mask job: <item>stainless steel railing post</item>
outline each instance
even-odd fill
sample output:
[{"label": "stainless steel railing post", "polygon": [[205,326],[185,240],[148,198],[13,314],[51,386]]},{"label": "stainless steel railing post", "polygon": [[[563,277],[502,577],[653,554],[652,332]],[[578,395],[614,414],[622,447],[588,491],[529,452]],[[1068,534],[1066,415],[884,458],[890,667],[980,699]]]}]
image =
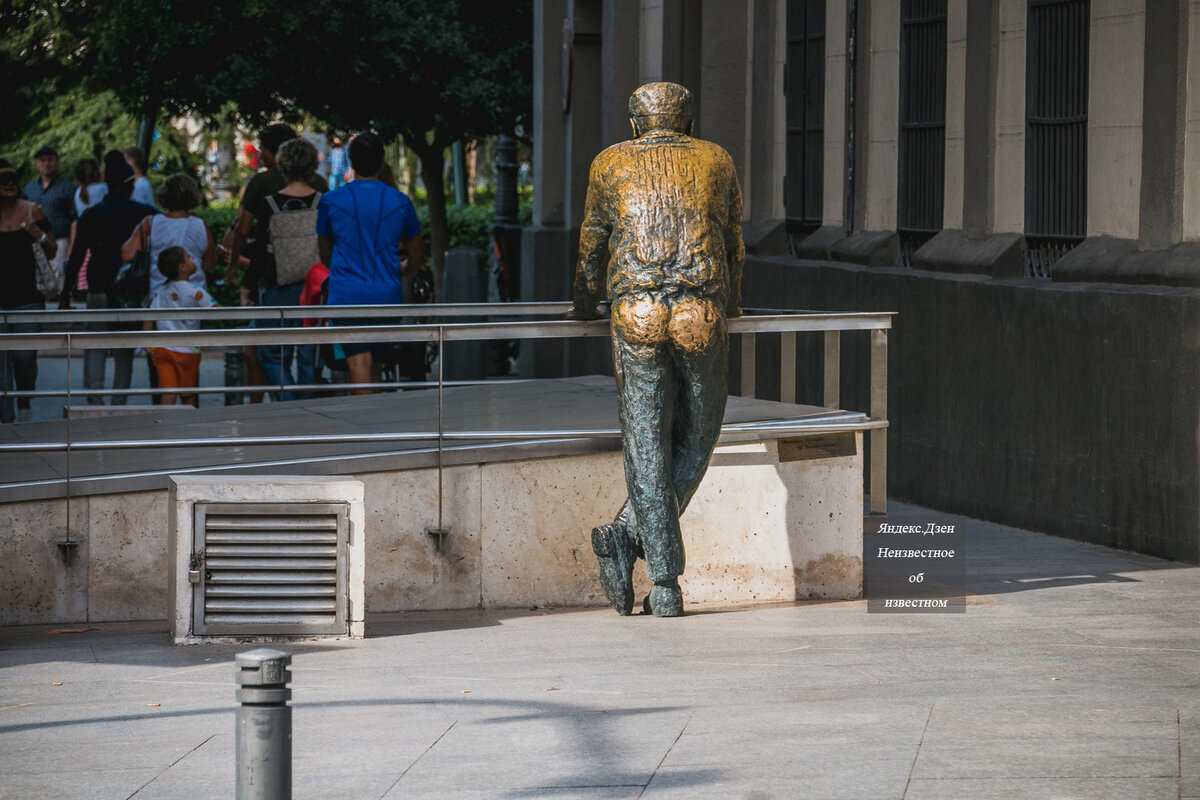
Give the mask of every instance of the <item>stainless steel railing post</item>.
[{"label": "stainless steel railing post", "polygon": [[[870,355],[870,417],[881,420],[887,419],[887,354],[888,338],[886,329],[871,330]],[[872,431],[868,434],[871,461],[869,476],[869,513],[887,515],[887,428]]]},{"label": "stainless steel railing post", "polygon": [[781,351],[780,374],[780,402],[787,403],[796,403],[796,394],[797,336],[795,332],[782,332],[780,346]]},{"label": "stainless steel railing post", "polygon": [[72,425],[71,413],[72,403],[72,344],[70,334],[67,338],[66,361],[66,378],[67,408],[65,428],[66,438],[65,465],[66,474],[65,479],[65,541],[60,548],[68,561],[73,554],[75,545],[72,533],[71,485],[72,470],[71,465]]},{"label": "stainless steel railing post", "polygon": [[443,402],[444,380],[444,327],[439,324],[438,333],[438,380],[437,390],[438,394],[437,405],[438,485],[438,530],[444,530],[443,521],[443,492],[444,422],[443,415],[444,411]]},{"label": "stainless steel railing post", "polygon": [[823,399],[822,406],[830,408],[840,408],[840,331],[834,330],[824,332],[824,362]]},{"label": "stainless steel railing post", "polygon": [[756,374],[756,335],[751,332],[741,334],[741,363],[740,396],[750,398],[755,397]]},{"label": "stainless steel railing post", "polygon": [[443,413],[444,365],[445,354],[444,349],[445,336],[443,326],[439,324],[437,330],[437,342],[438,346],[437,361],[438,365],[437,386],[437,493],[438,499],[437,524],[436,528],[426,528],[426,534],[435,539],[435,546],[439,553],[443,551],[446,536],[451,532],[444,524],[444,441],[445,437]]}]

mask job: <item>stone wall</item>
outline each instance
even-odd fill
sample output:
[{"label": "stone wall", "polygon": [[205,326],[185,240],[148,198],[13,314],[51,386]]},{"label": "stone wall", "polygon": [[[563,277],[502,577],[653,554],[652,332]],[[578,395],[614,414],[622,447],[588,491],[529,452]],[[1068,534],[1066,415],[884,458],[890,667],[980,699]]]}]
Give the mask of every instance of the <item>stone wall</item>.
[{"label": "stone wall", "polygon": [[[745,305],[816,310],[900,312],[889,340],[889,492],[892,497],[1006,524],[1193,563],[1200,562],[1200,293],[1190,288],[1051,282],[856,266],[847,264],[759,258],[747,260]],[[865,334],[843,334],[843,409],[867,409]],[[801,340],[798,402],[820,404],[821,349],[815,336]],[[778,397],[777,345],[759,336],[758,397]]]},{"label": "stone wall", "polygon": [[[442,526],[451,529],[441,552],[426,531],[438,525],[437,470],[411,469],[354,474],[365,486],[365,591],[367,612],[473,608],[605,605],[590,544],[590,528],[611,518],[625,497],[620,452],[454,466],[444,472]],[[804,460],[782,459],[775,441],[720,445],[704,481],[682,520],[689,564],[682,582],[686,602],[730,604],[810,598],[853,598],[861,594],[862,455]],[[168,498],[167,489],[71,498],[69,535],[78,543],[70,563],[61,558],[55,540],[67,536],[67,499],[0,503],[0,625],[155,620],[168,618]],[[862,434],[853,434],[856,454],[862,452]],[[639,599],[649,588],[639,576]]]}]

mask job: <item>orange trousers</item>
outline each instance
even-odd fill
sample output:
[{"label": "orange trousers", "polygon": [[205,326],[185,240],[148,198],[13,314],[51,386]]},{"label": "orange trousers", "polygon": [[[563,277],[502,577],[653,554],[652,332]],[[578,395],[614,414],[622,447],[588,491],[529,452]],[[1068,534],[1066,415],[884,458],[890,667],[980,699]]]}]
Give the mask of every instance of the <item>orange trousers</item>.
[{"label": "orange trousers", "polygon": [[[165,390],[172,389],[195,388],[198,384],[198,376],[201,359],[201,355],[197,353],[182,353],[163,348],[151,348],[150,350],[158,377],[158,388]],[[174,405],[176,395],[163,393],[160,397],[160,403],[164,405]],[[181,403],[196,405],[196,394],[180,394]]]}]

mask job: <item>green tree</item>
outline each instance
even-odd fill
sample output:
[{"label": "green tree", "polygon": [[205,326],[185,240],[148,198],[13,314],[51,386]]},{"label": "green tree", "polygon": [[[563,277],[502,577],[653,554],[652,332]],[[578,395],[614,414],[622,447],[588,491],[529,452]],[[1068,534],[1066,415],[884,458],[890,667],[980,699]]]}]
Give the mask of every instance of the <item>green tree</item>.
[{"label": "green tree", "polygon": [[[88,157],[100,160],[106,151],[126,147],[135,141],[137,121],[125,111],[111,92],[92,93],[80,86],[57,95],[39,118],[6,147],[23,162],[43,143],[53,144],[59,151],[62,171],[69,176],[76,161]],[[186,137],[170,126],[166,120],[160,120],[156,128],[160,134],[152,155],[153,175],[181,171],[191,171],[197,159],[188,150]]]},{"label": "green tree", "polygon": [[[91,67],[93,59],[87,40],[90,5],[86,0],[0,0],[0,28],[4,33],[0,40],[0,106],[5,111],[0,116],[0,142],[8,143],[20,137],[29,126],[30,121],[43,118],[58,95],[76,86]],[[28,154],[13,154],[26,159]]]},{"label": "green tree", "polygon": [[[21,43],[0,51],[0,58],[20,63],[33,47],[46,72],[76,80],[85,71],[92,88],[112,88],[124,109],[138,116],[160,107],[172,114],[192,112],[213,118],[231,100],[249,122],[280,116],[292,120],[306,112],[344,131],[374,129],[387,139],[400,136],[419,159],[428,197],[435,276],[439,283],[448,239],[444,175],[446,150],[454,141],[512,132],[530,116],[532,88],[532,0],[360,0],[351,4],[338,0],[208,0],[203,4],[182,0],[34,0],[35,11],[23,11],[10,0],[0,0],[13,23],[22,26]],[[19,96],[38,100],[43,95],[34,89]]]},{"label": "green tree", "polygon": [[[208,45],[192,38],[214,30],[209,7],[169,0],[163,3],[110,0],[102,4],[81,0],[0,0],[0,73],[0,101],[7,112],[0,116],[0,139],[6,156],[25,162],[38,145],[49,142],[59,148],[65,170],[80,157],[100,157],[105,150],[134,144],[139,115],[154,107],[167,93],[183,95],[180,84],[211,86],[214,93],[226,90],[201,79],[214,62],[207,60]],[[151,161],[165,171],[188,170],[194,162],[184,137],[160,119]],[[192,96],[184,103],[164,104],[176,113],[201,106]],[[214,72],[223,75],[237,72],[224,66]],[[227,49],[236,41],[223,36]],[[162,90],[155,96],[151,88],[159,86]]]},{"label": "green tree", "polygon": [[154,113],[161,108],[174,115],[193,113],[215,118],[232,100],[241,112],[252,118],[264,119],[280,110],[280,96],[274,90],[263,40],[282,35],[263,24],[252,3],[216,0],[198,3],[187,0],[109,0],[96,7],[90,30],[95,66],[91,79],[93,86],[113,89],[125,108],[136,115]]}]

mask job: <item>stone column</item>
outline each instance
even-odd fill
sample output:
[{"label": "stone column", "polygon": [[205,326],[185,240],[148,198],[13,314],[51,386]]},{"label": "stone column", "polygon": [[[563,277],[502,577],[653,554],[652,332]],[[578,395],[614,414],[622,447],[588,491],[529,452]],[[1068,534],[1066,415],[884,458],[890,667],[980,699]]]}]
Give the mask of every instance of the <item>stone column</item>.
[{"label": "stone column", "polygon": [[[569,299],[568,276],[569,262],[566,217],[567,200],[566,129],[561,90],[563,25],[568,15],[567,0],[534,0],[533,119],[533,224],[522,233],[521,299],[526,302]],[[521,343],[520,372],[522,377],[561,377],[562,343],[557,340],[528,340]]]},{"label": "stone column", "polygon": [[1139,236],[1140,188],[1143,184],[1142,163],[1144,148],[1142,136],[1146,5],[1159,5],[1159,0],[1149,3],[1138,0],[1091,0],[1087,145],[1087,235],[1137,240]]},{"label": "stone column", "polygon": [[[781,227],[784,215],[782,177],[785,171],[782,145],[785,140],[786,103],[781,84],[785,61],[786,7],[780,0],[752,0],[752,15],[746,67],[749,71],[751,86],[747,117],[748,133],[747,158],[747,185],[743,187],[745,198],[745,215],[755,236],[747,233],[748,244],[752,242],[756,253],[763,254],[769,247],[772,253],[786,253],[786,236]],[[773,231],[778,228],[778,237]],[[777,245],[772,244],[777,237]]]},{"label": "stone column", "polygon": [[640,19],[639,64],[639,85],[663,80],[663,40],[664,18],[664,0],[642,0]]},{"label": "stone column", "polygon": [[1139,244],[1142,249],[1158,250],[1170,248],[1181,241],[1183,226],[1184,188],[1184,132],[1188,96],[1187,87],[1189,16],[1189,0],[1157,0],[1145,4],[1145,42],[1154,44],[1144,48],[1141,173]]},{"label": "stone column", "polygon": [[628,99],[640,84],[640,56],[642,49],[640,0],[605,0],[603,10],[602,33],[603,94],[602,121],[603,147],[630,139],[632,135],[628,114]]},{"label": "stone column", "polygon": [[[947,37],[944,160],[944,196],[942,229],[963,229],[964,179],[964,129],[968,118],[965,111],[967,101],[968,17],[973,10],[992,5],[986,1],[973,4],[947,3]],[[990,38],[982,48],[982,54],[986,59],[990,51]]]},{"label": "stone column", "polygon": [[564,173],[561,167],[564,162],[564,117],[561,105],[562,25],[567,15],[566,0],[535,0],[534,14],[533,135],[533,227],[546,226],[561,227],[564,221],[565,189]]},{"label": "stone column", "polygon": [[[965,16],[966,43],[964,57],[951,59],[948,51],[948,76],[954,75],[959,67],[965,72],[961,84],[953,77],[948,88],[947,107],[946,228],[960,227],[969,238],[979,240],[993,232],[994,166],[996,153],[997,67],[999,32],[999,3],[995,0],[977,0],[967,6]],[[961,160],[952,167],[949,141],[952,124],[962,131]],[[960,27],[957,21],[962,15],[956,3],[949,7],[948,28],[954,30]],[[961,197],[961,207],[955,215],[951,208],[951,196]],[[952,123],[951,119],[960,113],[962,118]],[[951,223],[956,215],[958,226]]]},{"label": "stone column", "polygon": [[694,93],[703,100],[696,110],[695,134],[718,144],[728,152],[733,160],[744,192],[748,191],[747,148],[747,126],[749,95],[747,91],[748,25],[747,5],[745,0],[704,0],[702,16],[702,40],[699,91]]},{"label": "stone column", "polygon": [[993,180],[992,220],[993,232],[1024,233],[1024,183],[1026,112],[1026,44],[1027,10],[1026,0],[997,0],[999,33],[996,72],[994,160],[992,164]]},{"label": "stone column", "polygon": [[661,54],[662,60],[660,80],[679,83],[692,90],[694,102],[693,108],[696,119],[695,135],[711,138],[700,126],[703,115],[703,86],[702,61],[707,54],[709,44],[704,35],[704,21],[711,12],[720,5],[743,7],[745,0],[696,0],[663,0]]},{"label": "stone column", "polygon": [[572,32],[573,74],[570,105],[565,122],[567,183],[565,220],[575,238],[583,218],[589,167],[592,160],[602,148],[603,138],[601,133],[602,79],[601,41],[602,0],[571,0],[570,24]]},{"label": "stone column", "polygon": [[[1200,241],[1200,92],[1188,92],[1185,115],[1183,166],[1184,172],[1183,180],[1184,188],[1183,201],[1182,236],[1187,241]],[[1185,28],[1188,32],[1188,49],[1184,61],[1187,69],[1186,86],[1200,86],[1200,0],[1192,0],[1188,3],[1189,15]]]},{"label": "stone column", "polygon": [[844,227],[846,169],[847,51],[847,15],[846,0],[827,0],[826,11],[824,124],[823,207],[823,226]]},{"label": "stone column", "polygon": [[899,73],[900,2],[866,2],[860,0],[860,8],[868,7],[867,39],[861,43],[863,51],[869,54],[865,68],[859,71],[859,78],[869,83],[866,125],[858,144],[865,149],[866,162],[859,186],[864,203],[861,229],[867,231],[894,231],[897,224]]}]

